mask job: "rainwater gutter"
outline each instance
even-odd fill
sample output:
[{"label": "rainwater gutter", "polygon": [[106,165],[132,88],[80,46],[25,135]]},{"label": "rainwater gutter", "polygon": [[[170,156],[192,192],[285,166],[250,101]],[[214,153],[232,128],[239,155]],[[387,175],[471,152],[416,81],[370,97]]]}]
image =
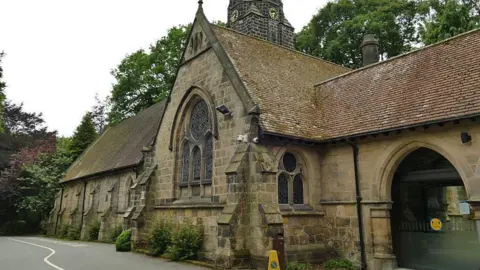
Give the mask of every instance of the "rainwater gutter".
[{"label": "rainwater gutter", "polygon": [[351,146],[353,151],[354,171],[355,182],[356,194],[356,205],[358,218],[359,232],[359,236],[361,256],[361,269],[363,270],[367,269],[367,264],[365,247],[364,234],[364,230],[363,217],[361,201],[362,201],[359,179],[358,175],[358,156],[359,150],[356,144],[351,142],[346,142]]}]

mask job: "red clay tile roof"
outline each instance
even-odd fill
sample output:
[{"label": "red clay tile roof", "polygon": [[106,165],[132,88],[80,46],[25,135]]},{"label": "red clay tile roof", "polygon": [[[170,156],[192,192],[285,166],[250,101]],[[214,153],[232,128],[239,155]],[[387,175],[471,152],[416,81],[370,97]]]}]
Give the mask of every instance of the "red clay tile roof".
[{"label": "red clay tile roof", "polygon": [[70,181],[75,179],[82,178],[105,172],[136,165],[143,157],[142,152],[142,147],[152,143],[157,133],[166,105],[166,99],[144,110],[133,117],[123,121],[119,124],[106,130],[75,162],[69,169],[62,182]]},{"label": "red clay tile roof", "polygon": [[427,122],[472,115],[480,113],[480,29],[453,38],[443,42],[349,73],[322,83],[316,87],[317,93],[317,102],[313,113],[317,114],[311,123],[317,125],[318,129],[310,130],[308,138],[323,139],[336,138],[375,131],[398,128]]},{"label": "red clay tile roof", "polygon": [[305,54],[236,32],[232,30],[212,25],[216,35],[223,49],[227,52],[247,90],[255,103],[259,105],[261,112],[260,118],[262,127],[267,131],[301,137],[312,137],[311,132],[309,128],[312,124],[311,114],[316,110],[314,84],[350,71],[351,70],[318,58],[312,57]]}]

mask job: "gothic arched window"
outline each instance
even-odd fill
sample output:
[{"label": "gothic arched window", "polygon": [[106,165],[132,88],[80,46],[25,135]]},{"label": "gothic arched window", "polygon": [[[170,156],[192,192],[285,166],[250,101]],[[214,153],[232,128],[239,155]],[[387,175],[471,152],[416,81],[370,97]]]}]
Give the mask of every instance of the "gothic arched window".
[{"label": "gothic arched window", "polygon": [[278,186],[278,204],[286,204],[295,205],[304,204],[304,184],[302,172],[302,166],[299,162],[297,157],[293,154],[289,152],[285,153],[280,161],[279,167]]},{"label": "gothic arched window", "polygon": [[[189,115],[187,114],[184,131],[184,141],[180,150],[182,167],[180,184],[182,188],[182,194],[188,194],[188,196],[200,196],[205,197],[209,195],[203,192],[206,185],[211,185],[213,173],[213,150],[212,121],[208,105],[202,98],[194,102]],[[188,189],[191,192],[183,192]]]}]

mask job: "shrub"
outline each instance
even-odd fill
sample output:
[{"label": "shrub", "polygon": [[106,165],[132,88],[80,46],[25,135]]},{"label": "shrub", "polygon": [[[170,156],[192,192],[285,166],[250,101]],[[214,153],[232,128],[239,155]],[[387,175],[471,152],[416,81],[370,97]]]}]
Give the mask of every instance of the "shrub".
[{"label": "shrub", "polygon": [[167,250],[168,247],[172,245],[172,224],[164,220],[157,220],[152,222],[146,236],[148,246],[152,255],[157,256],[164,254]]},{"label": "shrub", "polygon": [[69,230],[70,230],[70,225],[65,224],[64,226],[63,224],[58,233],[58,237],[61,238],[67,238]]},{"label": "shrub", "polygon": [[97,241],[98,239],[101,224],[100,221],[96,220],[89,225],[87,232],[89,242],[90,241]]},{"label": "shrub", "polygon": [[73,226],[69,226],[68,231],[66,237],[69,240],[79,240],[80,238],[81,232],[79,227]]},{"label": "shrub", "polygon": [[182,224],[180,228],[172,233],[171,241],[171,245],[167,249],[166,256],[170,259],[175,261],[182,260],[193,259],[197,257],[202,248],[203,238],[203,228],[199,226],[195,226],[190,224]]},{"label": "shrub", "polygon": [[309,264],[305,264],[296,262],[291,262],[287,264],[287,270],[309,270],[313,269],[313,266]]},{"label": "shrub", "polygon": [[325,268],[328,269],[336,270],[339,269],[346,269],[351,270],[355,269],[355,267],[352,262],[349,261],[344,259],[330,259],[332,260],[328,260],[324,265]]},{"label": "shrub", "polygon": [[116,251],[124,252],[132,250],[131,249],[131,229],[130,229],[123,231],[117,238],[115,243],[116,247]]},{"label": "shrub", "polygon": [[115,230],[111,231],[108,237],[107,242],[110,243],[115,243],[118,237],[123,231],[123,229],[121,225],[117,225],[114,229]]}]

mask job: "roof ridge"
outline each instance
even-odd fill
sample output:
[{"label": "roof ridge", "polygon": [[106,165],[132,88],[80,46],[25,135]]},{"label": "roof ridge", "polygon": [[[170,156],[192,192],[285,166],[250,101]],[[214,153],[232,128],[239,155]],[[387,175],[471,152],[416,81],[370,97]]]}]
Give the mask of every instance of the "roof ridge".
[{"label": "roof ridge", "polygon": [[365,66],[351,71],[344,74],[339,75],[329,79],[316,84],[314,85],[317,86],[322,85],[331,81],[341,78],[346,77],[352,74],[368,69],[396,60],[400,58],[406,57],[416,53],[431,49],[432,48],[446,43],[450,41],[464,37],[476,32],[480,32],[480,28],[476,28],[449,38],[432,44],[426,46],[421,48],[415,49],[411,51],[392,57],[380,62]]},{"label": "roof ridge", "polygon": [[218,28],[232,32],[236,34],[239,34],[246,37],[260,41],[288,51],[290,51],[303,56],[307,57],[336,66],[340,67],[346,70],[351,70],[351,69],[335,63],[326,60],[318,57],[307,54],[297,50],[274,43],[270,41],[251,36],[247,34],[237,31],[233,29],[217,25],[210,23],[212,26]]}]

